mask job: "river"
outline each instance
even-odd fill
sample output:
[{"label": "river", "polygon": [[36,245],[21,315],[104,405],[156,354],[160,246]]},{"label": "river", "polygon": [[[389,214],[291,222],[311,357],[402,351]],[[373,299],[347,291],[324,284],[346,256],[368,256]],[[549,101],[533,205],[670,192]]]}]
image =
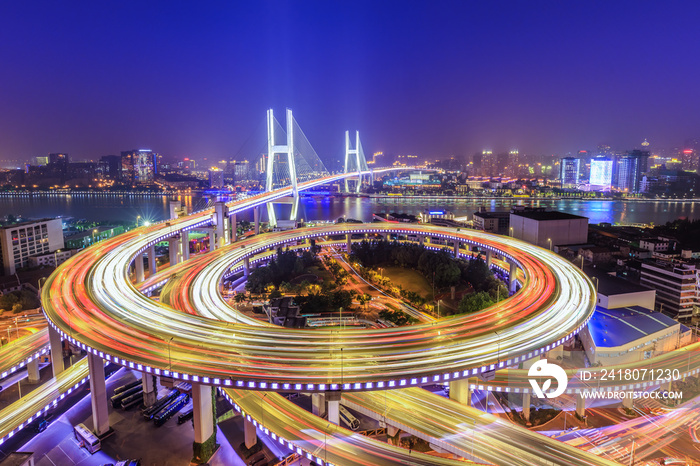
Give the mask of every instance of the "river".
[{"label": "river", "polygon": [[[645,223],[661,224],[680,218],[700,219],[700,201],[658,201],[580,200],[475,199],[405,198],[396,197],[382,198],[348,198],[319,196],[301,198],[299,218],[308,219],[334,219],[344,216],[370,222],[373,212],[384,213],[397,212],[411,214],[417,214],[426,209],[451,211],[457,216],[469,216],[483,206],[488,211],[507,211],[514,205],[538,206],[588,217],[591,223],[607,222],[628,224]],[[28,219],[62,216],[63,217],[83,218],[92,221],[135,221],[138,215],[144,220],[157,221],[167,218],[170,197],[158,195],[72,194],[33,194],[25,195],[0,196],[0,217],[10,214]],[[192,196],[180,196],[191,209],[203,208],[211,198]],[[281,206],[282,211],[278,217],[282,219],[289,210],[289,206]]]}]

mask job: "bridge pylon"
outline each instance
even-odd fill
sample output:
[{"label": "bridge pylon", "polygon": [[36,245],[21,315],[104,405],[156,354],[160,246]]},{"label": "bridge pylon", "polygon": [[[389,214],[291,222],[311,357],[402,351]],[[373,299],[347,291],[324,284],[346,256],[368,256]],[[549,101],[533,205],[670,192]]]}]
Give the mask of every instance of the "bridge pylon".
[{"label": "bridge pylon", "polygon": [[[273,191],[273,174],[275,162],[278,155],[286,156],[286,160],[289,178],[292,189],[292,206],[290,220],[295,220],[298,212],[299,198],[297,184],[297,177],[294,154],[294,122],[291,108],[286,110],[286,144],[277,144],[275,130],[277,123],[274,117],[273,109],[267,110],[267,132],[268,138],[267,145],[266,192]],[[274,211],[274,203],[267,203],[268,219],[270,226],[276,226],[277,222],[276,215]]]},{"label": "bridge pylon", "polygon": [[[351,143],[350,132],[346,130],[345,135],[345,150],[344,173],[357,172],[357,177],[358,177],[354,192],[359,194],[362,182],[362,171],[368,171],[368,166],[366,160],[360,141],[359,131],[356,131],[354,149]],[[346,193],[350,192],[347,177],[345,180],[345,191]]]}]

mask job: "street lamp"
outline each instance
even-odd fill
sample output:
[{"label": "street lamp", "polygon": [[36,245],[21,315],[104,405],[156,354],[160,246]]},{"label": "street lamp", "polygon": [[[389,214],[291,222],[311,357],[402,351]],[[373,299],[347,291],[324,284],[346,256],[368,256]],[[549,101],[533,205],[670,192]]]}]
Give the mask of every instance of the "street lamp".
[{"label": "street lamp", "polygon": [[551,238],[548,238],[549,246],[550,252],[552,249],[552,242]]},{"label": "street lamp", "polygon": [[440,317],[440,306],[441,300],[438,300],[437,304],[438,320]]},{"label": "street lamp", "polygon": [[96,229],[94,229],[92,233],[92,242],[95,243],[95,234],[97,234],[98,230]]},{"label": "street lamp", "polygon": [[514,229],[513,227],[509,227],[510,235],[512,238],[513,236]]},{"label": "street lamp", "polygon": [[139,221],[141,217],[140,215],[137,215],[136,222],[136,227],[138,228]]}]

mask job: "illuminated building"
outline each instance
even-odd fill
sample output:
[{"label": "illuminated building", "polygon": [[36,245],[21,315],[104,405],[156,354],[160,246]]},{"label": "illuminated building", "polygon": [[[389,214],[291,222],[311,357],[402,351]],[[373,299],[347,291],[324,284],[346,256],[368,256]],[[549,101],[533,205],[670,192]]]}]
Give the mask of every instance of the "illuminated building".
[{"label": "illuminated building", "polygon": [[591,160],[591,163],[589,183],[591,191],[610,191],[612,183],[613,161],[607,158],[596,158]]},{"label": "illuminated building", "polygon": [[16,268],[28,267],[30,256],[52,252],[64,248],[63,227],[60,219],[45,219],[43,220],[19,223],[0,228],[0,261],[3,265],[4,275],[11,275],[16,272]]},{"label": "illuminated building", "polygon": [[561,159],[560,168],[560,172],[561,188],[573,188],[577,187],[578,183],[580,168],[580,159],[571,157],[566,157]]},{"label": "illuminated building", "polygon": [[617,161],[617,167],[615,181],[615,187],[621,191],[631,193],[636,193],[640,192],[640,184],[643,174],[647,172],[647,161],[650,154],[646,151],[634,150],[627,154],[620,156]]},{"label": "illuminated building", "polygon": [[135,184],[142,184],[153,183],[156,175],[159,156],[151,151],[146,149],[127,151],[121,153],[121,177],[123,182]]},{"label": "illuminated building", "polygon": [[224,186],[224,171],[216,167],[212,167],[209,171],[209,183],[211,188],[220,188]]}]

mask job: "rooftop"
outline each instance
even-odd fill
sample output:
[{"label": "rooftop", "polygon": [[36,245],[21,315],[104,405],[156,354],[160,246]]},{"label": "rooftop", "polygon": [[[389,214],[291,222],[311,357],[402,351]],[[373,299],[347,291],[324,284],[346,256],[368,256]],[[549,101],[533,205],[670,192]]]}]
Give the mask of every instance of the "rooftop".
[{"label": "rooftop", "polygon": [[624,294],[648,291],[653,291],[652,289],[619,277],[610,275],[606,273],[597,273],[588,271],[589,276],[598,278],[598,293],[607,296],[612,296]]},{"label": "rooftop", "polygon": [[510,216],[510,212],[489,212],[477,211],[479,212],[474,212],[473,216],[477,216],[483,218],[496,218],[498,219],[508,217]]},{"label": "rooftop", "polygon": [[625,345],[680,324],[671,318],[659,312],[654,312],[638,306],[608,310],[598,306],[591,319],[588,323],[588,329],[596,347],[616,347]]},{"label": "rooftop", "polygon": [[0,229],[10,229],[27,226],[50,221],[57,220],[61,221],[61,218],[42,218],[44,219],[28,220],[17,223],[9,224],[4,224],[0,225]]},{"label": "rooftop", "polygon": [[587,221],[587,217],[579,216],[563,212],[555,211],[514,211],[510,214],[540,221],[563,220],[586,219]]}]

